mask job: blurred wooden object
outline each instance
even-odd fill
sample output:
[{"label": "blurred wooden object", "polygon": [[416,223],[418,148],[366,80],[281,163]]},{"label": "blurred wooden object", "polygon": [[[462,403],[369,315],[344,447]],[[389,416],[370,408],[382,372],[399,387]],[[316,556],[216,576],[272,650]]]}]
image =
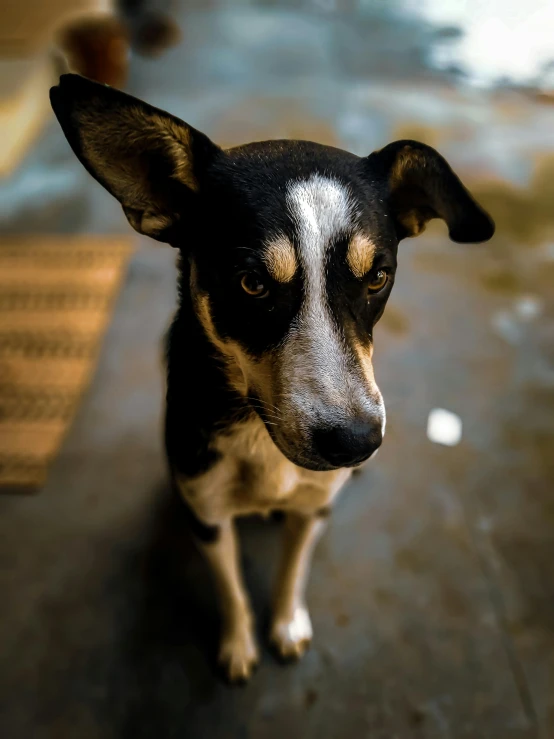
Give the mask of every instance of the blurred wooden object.
[{"label": "blurred wooden object", "polygon": [[62,72],[75,72],[109,85],[121,88],[126,84],[131,44],[141,55],[155,56],[180,40],[179,26],[171,19],[169,1],[157,0],[23,0],[2,5],[0,12],[0,176],[6,176],[13,170],[31,144],[49,113],[48,89]]},{"label": "blurred wooden object", "polygon": [[68,71],[76,72],[90,78],[109,85],[120,88],[125,86],[127,79],[129,52],[129,39],[126,27],[120,19],[113,15],[104,15],[80,18],[62,26],[55,36],[55,44],[59,54],[63,55]]},{"label": "blurred wooden object", "polygon": [[46,93],[50,84],[55,80],[52,64],[46,55],[37,55],[37,57],[28,59],[0,59],[0,177],[6,177],[16,166],[38,133],[49,112],[49,101]]},{"label": "blurred wooden object", "polygon": [[[124,83],[126,67],[121,61],[121,41],[115,30],[119,23],[114,14],[111,0],[24,0],[1,5],[0,18],[0,176],[7,176],[16,166],[34,139],[49,114],[48,88],[55,80],[57,72],[70,70],[73,63],[75,70],[93,76],[107,76],[105,81],[113,84]],[[58,33],[67,45],[69,54],[61,50],[54,54],[55,40]],[[59,70],[61,58],[64,62]]]}]

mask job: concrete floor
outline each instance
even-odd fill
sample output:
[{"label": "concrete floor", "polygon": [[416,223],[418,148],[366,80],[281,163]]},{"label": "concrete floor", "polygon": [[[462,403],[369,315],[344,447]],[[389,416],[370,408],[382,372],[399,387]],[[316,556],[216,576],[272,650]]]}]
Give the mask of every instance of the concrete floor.
[{"label": "concrete floor", "polygon": [[[1,612],[0,627],[0,733],[8,739],[135,739],[157,737],[326,737],[512,739],[554,736],[554,270],[551,157],[554,109],[537,105],[527,94],[505,91],[491,95],[459,87],[427,66],[425,52],[433,38],[427,26],[377,13],[372,16],[309,14],[261,3],[234,11],[180,9],[184,45],[155,62],[135,60],[130,90],[183,117],[222,143],[287,135],[333,142],[362,154],[400,135],[414,135],[440,147],[497,219],[498,234],[490,245],[462,247],[449,244],[441,226],[402,246],[397,284],[376,335],[376,374],[389,410],[387,438],[374,463],[345,490],[315,556],[308,597],[316,634],[312,650],[298,666],[280,667],[265,649],[258,672],[246,689],[228,689],[214,674],[217,620],[209,575],[187,537],[178,506],[168,493],[161,443],[162,382],[159,341],[175,303],[173,255],[169,249],[140,242],[108,333],[96,377],[43,491],[35,497],[0,497]],[[9,232],[128,232],[119,209],[79,168],[53,124],[6,189],[2,216]],[[242,524],[245,572],[263,640],[280,525],[252,520]],[[458,412],[464,423],[463,443],[452,448],[433,445],[425,435],[427,415],[434,406]]]}]

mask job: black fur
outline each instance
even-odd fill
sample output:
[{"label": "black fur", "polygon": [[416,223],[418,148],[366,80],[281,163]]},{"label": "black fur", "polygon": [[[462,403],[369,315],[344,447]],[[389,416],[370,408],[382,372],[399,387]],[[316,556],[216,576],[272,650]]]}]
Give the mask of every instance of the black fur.
[{"label": "black fur", "polygon": [[171,469],[186,477],[194,477],[208,470],[218,460],[218,454],[209,446],[215,432],[223,429],[234,421],[247,417],[252,411],[243,399],[229,387],[223,368],[215,357],[215,350],[207,338],[195,314],[187,285],[189,277],[188,260],[182,257],[179,261],[181,271],[179,296],[180,304],[166,339],[167,384],[165,428],[166,451]]}]

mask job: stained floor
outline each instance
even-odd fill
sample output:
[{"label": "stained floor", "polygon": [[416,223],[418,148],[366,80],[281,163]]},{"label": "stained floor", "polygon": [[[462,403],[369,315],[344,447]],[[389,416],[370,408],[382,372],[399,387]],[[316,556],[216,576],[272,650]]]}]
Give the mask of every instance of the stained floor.
[{"label": "stained floor", "polygon": [[[104,347],[95,380],[44,490],[36,497],[0,497],[1,612],[0,627],[0,732],[9,739],[90,739],[170,737],[320,737],[517,739],[554,736],[554,161],[554,108],[524,89],[487,90],[465,85],[458,70],[436,71],[428,53],[447,32],[383,4],[324,3],[214,3],[179,8],[184,44],[155,61],[134,59],[130,91],[181,116],[225,145],[265,137],[297,136],[337,144],[363,155],[397,137],[413,136],[439,147],[497,219],[498,234],[488,246],[451,245],[441,225],[402,246],[397,284],[376,335],[376,374],[389,410],[386,442],[369,468],[345,490],[315,556],[308,596],[316,634],[313,648],[298,666],[281,667],[264,648],[260,669],[246,689],[227,689],[214,672],[217,620],[208,573],[186,534],[179,507],[167,490],[161,439],[162,380],[159,341],[175,303],[174,256],[169,249],[139,241]],[[53,122],[16,175],[4,187],[1,216],[8,232],[128,232],[119,208],[80,169]],[[263,641],[280,525],[252,520],[241,524],[246,576]],[[432,444],[426,437],[427,414],[436,406],[456,412],[463,419],[463,442],[452,448]]]}]

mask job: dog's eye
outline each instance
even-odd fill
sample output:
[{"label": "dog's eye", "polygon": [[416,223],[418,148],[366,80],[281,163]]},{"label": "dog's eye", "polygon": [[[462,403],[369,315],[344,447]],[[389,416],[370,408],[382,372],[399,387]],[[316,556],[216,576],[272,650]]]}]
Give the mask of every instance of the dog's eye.
[{"label": "dog's eye", "polygon": [[384,288],[388,281],[389,276],[387,271],[380,269],[376,273],[372,275],[371,279],[368,285],[368,293],[372,294],[378,292]]},{"label": "dog's eye", "polygon": [[241,279],[241,288],[249,295],[255,297],[262,298],[267,296],[269,291],[267,290],[258,273],[254,272],[244,273]]}]

